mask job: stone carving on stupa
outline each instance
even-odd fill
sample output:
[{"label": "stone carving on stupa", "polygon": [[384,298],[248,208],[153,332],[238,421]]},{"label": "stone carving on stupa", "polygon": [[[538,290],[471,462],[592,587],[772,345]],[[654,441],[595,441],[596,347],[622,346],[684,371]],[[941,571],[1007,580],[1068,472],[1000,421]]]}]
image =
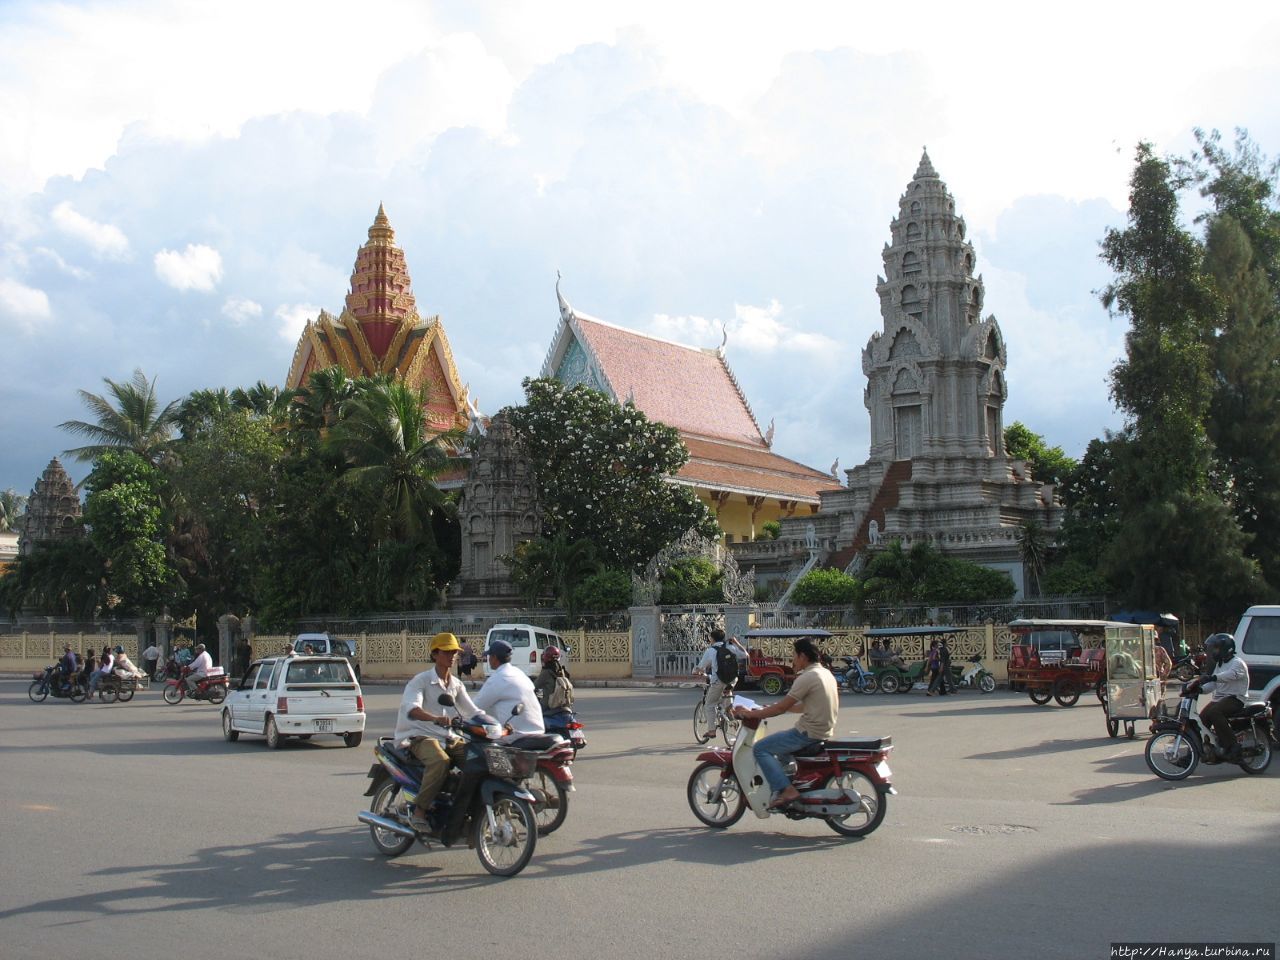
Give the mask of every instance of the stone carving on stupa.
[{"label": "stone carving on stupa", "polygon": [[489,421],[484,431],[473,433],[471,459],[458,507],[461,538],[461,569],[450,588],[450,605],[455,608],[472,603],[491,605],[506,601],[519,602],[509,566],[501,558],[511,556],[520,544],[536,539],[542,533],[533,472],[522,445],[504,414],[499,413]]},{"label": "stone carving on stupa", "polygon": [[27,503],[26,511],[20,522],[19,552],[20,556],[28,556],[47,543],[84,537],[84,529],[81,523],[81,503],[72,481],[56,456],[50,462],[36,482]]},{"label": "stone carving on stupa", "polygon": [[[876,279],[882,329],[872,334],[862,354],[863,400],[870,419],[870,449],[867,461],[847,471],[845,489],[822,491],[820,509],[812,521],[825,554],[824,565],[853,568],[866,551],[894,541],[934,543],[942,551],[1009,572],[1021,593],[1024,581],[1018,537],[1023,523],[1034,520],[1051,533],[1060,528],[1063,510],[1051,486],[1035,481],[1026,463],[1007,458],[1003,442],[1007,352],[999,324],[993,315],[983,316],[985,290],[963,218],[925,151],[890,224],[890,239],[882,251],[884,274]],[[785,520],[781,538],[794,541],[798,556],[804,535],[801,521]]]}]

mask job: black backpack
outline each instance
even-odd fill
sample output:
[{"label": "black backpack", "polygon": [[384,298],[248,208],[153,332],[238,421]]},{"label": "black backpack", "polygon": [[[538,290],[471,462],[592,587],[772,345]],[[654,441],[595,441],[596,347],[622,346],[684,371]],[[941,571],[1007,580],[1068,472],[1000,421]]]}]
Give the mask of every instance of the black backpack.
[{"label": "black backpack", "polygon": [[716,646],[715,668],[718,680],[725,684],[731,684],[737,681],[739,674],[739,666],[738,657],[728,644],[722,642]]}]

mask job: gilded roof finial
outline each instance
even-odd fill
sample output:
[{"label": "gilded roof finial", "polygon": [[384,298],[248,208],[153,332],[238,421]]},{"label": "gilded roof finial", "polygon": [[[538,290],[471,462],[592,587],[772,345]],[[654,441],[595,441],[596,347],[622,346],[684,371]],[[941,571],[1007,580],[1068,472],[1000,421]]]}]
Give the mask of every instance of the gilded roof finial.
[{"label": "gilded roof finial", "polygon": [[394,231],[391,226],[381,201],[373,225],[369,228],[368,236],[371,241],[381,241],[390,243],[394,242]]}]

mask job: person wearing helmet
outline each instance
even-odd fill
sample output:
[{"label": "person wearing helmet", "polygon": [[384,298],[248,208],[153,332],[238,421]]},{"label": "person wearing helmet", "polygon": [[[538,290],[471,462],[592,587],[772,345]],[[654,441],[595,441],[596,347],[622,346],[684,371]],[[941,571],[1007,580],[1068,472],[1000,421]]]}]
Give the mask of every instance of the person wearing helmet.
[{"label": "person wearing helmet", "polygon": [[1241,754],[1240,747],[1230,727],[1229,719],[1243,710],[1249,684],[1249,671],[1244,661],[1236,655],[1236,645],[1233,635],[1225,633],[1215,633],[1205,640],[1204,647],[1206,654],[1205,673],[1193,683],[1202,691],[1212,687],[1212,702],[1199,712],[1202,721],[1214,731],[1220,751],[1227,762],[1238,762]]},{"label": "person wearing helmet", "polygon": [[118,678],[125,679],[138,679],[144,674],[131,662],[122,645],[117,645],[114,649],[114,656],[113,671]]},{"label": "person wearing helmet", "polygon": [[187,668],[188,672],[185,681],[187,688],[187,695],[195,697],[198,683],[207,676],[213,665],[212,657],[207,651],[206,646],[202,643],[197,643],[194,648],[195,656]]},{"label": "person wearing helmet", "polygon": [[[535,693],[545,711],[562,709],[572,704],[572,685],[570,673],[564,662],[563,652],[557,645],[549,645],[543,652],[541,659],[542,667],[534,683]],[[563,678],[565,682],[561,686],[562,693],[557,697],[556,692],[558,678]]]},{"label": "person wearing helmet", "polygon": [[[513,732],[522,735],[535,735],[544,733],[543,712],[535,691],[534,684],[524,672],[512,664],[513,646],[505,640],[493,639],[484,653],[488,660],[488,677],[473,699],[478,708],[510,726]],[[513,712],[517,704],[523,704],[523,710],[514,716]]]},{"label": "person wearing helmet", "polygon": [[432,829],[426,818],[428,811],[442,787],[452,765],[461,765],[465,758],[465,743],[450,728],[450,716],[438,699],[446,693],[453,698],[455,707],[462,717],[471,717],[480,712],[461,681],[452,671],[461,646],[453,633],[443,632],[431,637],[428,653],[433,665],[412,678],[406,686],[397,715],[394,739],[424,765],[421,785],[417,793],[411,824],[417,831],[426,832]]}]

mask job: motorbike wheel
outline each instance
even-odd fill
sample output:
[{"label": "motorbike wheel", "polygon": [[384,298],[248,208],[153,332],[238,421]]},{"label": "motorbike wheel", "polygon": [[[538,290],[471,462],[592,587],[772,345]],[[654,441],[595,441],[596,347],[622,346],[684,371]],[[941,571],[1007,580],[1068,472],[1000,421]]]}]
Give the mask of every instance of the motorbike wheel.
[{"label": "motorbike wheel", "polygon": [[1113,739],[1118,738],[1119,732],[1120,721],[1108,718],[1106,721],[1108,736]]},{"label": "motorbike wheel", "polygon": [[[387,857],[399,856],[409,849],[414,842],[415,837],[406,837],[390,831],[381,830],[377,827],[370,825],[370,831],[372,842],[379,853]],[[387,779],[375,794],[371,807],[371,812],[386,819],[397,820],[395,809],[400,797],[400,786],[395,780]]]},{"label": "motorbike wheel", "polygon": [[163,694],[163,698],[167,704],[174,705],[181,703],[185,696],[185,692],[180,681],[179,682],[166,684]]},{"label": "motorbike wheel", "polygon": [[988,673],[983,673],[978,679],[978,688],[982,694],[988,694],[994,692],[996,688],[996,681],[993,675]]},{"label": "motorbike wheel", "polygon": [[1187,682],[1195,678],[1198,674],[1196,667],[1190,663],[1184,663],[1174,670],[1172,676],[1176,679],[1183,682]]},{"label": "motorbike wheel", "polygon": [[28,689],[28,694],[31,701],[39,703],[45,700],[49,693],[49,686],[43,680],[35,680],[30,685]]},{"label": "motorbike wheel", "polygon": [[897,692],[901,686],[900,679],[895,673],[884,673],[878,677],[878,685],[880,690],[885,693],[891,694]]},{"label": "motorbike wheel", "polygon": [[280,749],[283,745],[285,738],[280,735],[277,725],[273,716],[268,715],[265,727],[265,738],[267,747],[271,749]]},{"label": "motorbike wheel", "polygon": [[[1166,730],[1158,732],[1148,741],[1145,751],[1146,763],[1154,774],[1164,780],[1179,781],[1187,778],[1197,767],[1201,758],[1199,745],[1192,739],[1175,731]],[[1181,747],[1176,743],[1181,739]]]},{"label": "motorbike wheel", "polygon": [[1074,706],[1078,702],[1080,695],[1080,690],[1072,680],[1061,678],[1054,682],[1052,693],[1054,698],[1061,706],[1066,707]]},{"label": "motorbike wheel", "polygon": [[770,674],[760,679],[760,687],[763,693],[769,696],[776,696],[782,693],[785,686],[783,678],[775,674]]},{"label": "motorbike wheel", "polygon": [[67,697],[73,702],[79,703],[85,701],[87,697],[87,691],[83,685],[77,681],[73,683],[70,691]]},{"label": "motorbike wheel", "polygon": [[857,688],[859,692],[868,695],[874,694],[878,691],[879,685],[877,678],[873,675],[865,677],[862,685]]},{"label": "motorbike wheel", "polygon": [[[492,806],[482,806],[473,818],[472,836],[477,856],[485,870],[496,876],[508,877],[516,875],[527,865],[535,850],[538,833],[535,817],[527,801],[514,796],[500,796]],[[490,812],[494,820],[491,827]]]},{"label": "motorbike wheel", "polygon": [[362,732],[356,731],[343,734],[344,743],[346,747],[351,748],[357,747],[362,741]]},{"label": "motorbike wheel", "polygon": [[1051,688],[1031,688],[1028,692],[1030,698],[1033,703],[1037,705],[1045,705],[1053,698],[1053,692]]},{"label": "motorbike wheel", "polygon": [[208,700],[215,705],[220,704],[225,700],[227,693],[227,688],[220,684],[212,687],[208,693]]},{"label": "motorbike wheel", "polygon": [[545,769],[537,769],[533,779],[533,790],[542,794],[545,800],[534,808],[535,817],[539,836],[545,836],[553,832],[563,824],[567,816],[569,801],[568,791]]},{"label": "motorbike wheel", "polygon": [[745,797],[734,775],[722,776],[724,766],[707,760],[694,769],[687,786],[687,797],[691,810],[700,822],[709,827],[721,829],[731,826],[743,816],[746,808]]},{"label": "motorbike wheel", "polygon": [[1246,750],[1255,748],[1259,751],[1257,755],[1244,758],[1239,764],[1246,773],[1253,775],[1261,773],[1269,766],[1272,758],[1272,752],[1270,738],[1266,735],[1258,737],[1256,727],[1249,730],[1241,747]]},{"label": "motorbike wheel", "polygon": [[236,742],[239,737],[239,731],[235,730],[232,724],[231,710],[227,709],[222,712],[222,727],[224,739],[228,742]]},{"label": "motorbike wheel", "polygon": [[123,685],[119,688],[117,698],[119,702],[128,702],[132,700],[136,691],[136,684],[131,683]]},{"label": "motorbike wheel", "polygon": [[704,744],[710,740],[713,734],[707,734],[706,711],[705,704],[701,699],[695,707],[693,718],[693,726],[695,743]]},{"label": "motorbike wheel", "polygon": [[858,794],[862,799],[866,809],[844,816],[827,818],[826,823],[835,833],[848,837],[863,837],[874,831],[883,821],[887,808],[888,792],[882,792],[870,778],[858,771],[845,771],[840,776],[829,778],[826,789],[840,789]]}]

